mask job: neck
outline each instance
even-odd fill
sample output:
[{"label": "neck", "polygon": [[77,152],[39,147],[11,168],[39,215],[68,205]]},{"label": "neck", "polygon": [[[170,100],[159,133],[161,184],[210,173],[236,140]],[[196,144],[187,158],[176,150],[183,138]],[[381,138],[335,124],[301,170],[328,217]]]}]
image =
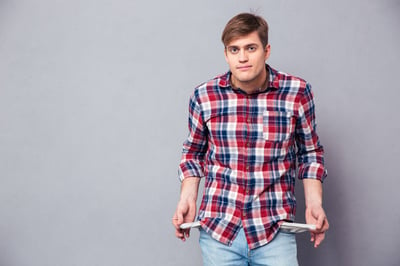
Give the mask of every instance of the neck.
[{"label": "neck", "polygon": [[234,89],[239,89],[249,94],[261,92],[265,90],[267,88],[269,75],[268,70],[265,69],[257,79],[248,81],[239,81],[233,76],[231,76],[231,84]]}]

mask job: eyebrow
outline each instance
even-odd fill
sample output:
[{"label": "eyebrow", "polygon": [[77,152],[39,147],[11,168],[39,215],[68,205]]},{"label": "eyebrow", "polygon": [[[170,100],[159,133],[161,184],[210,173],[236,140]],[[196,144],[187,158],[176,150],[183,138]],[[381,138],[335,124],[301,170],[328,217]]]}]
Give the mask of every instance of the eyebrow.
[{"label": "eyebrow", "polygon": [[[251,44],[247,44],[242,47],[258,46],[256,47],[260,46],[256,43],[249,43]],[[232,48],[239,48],[239,46],[237,45],[229,45],[226,47],[227,49]]]}]

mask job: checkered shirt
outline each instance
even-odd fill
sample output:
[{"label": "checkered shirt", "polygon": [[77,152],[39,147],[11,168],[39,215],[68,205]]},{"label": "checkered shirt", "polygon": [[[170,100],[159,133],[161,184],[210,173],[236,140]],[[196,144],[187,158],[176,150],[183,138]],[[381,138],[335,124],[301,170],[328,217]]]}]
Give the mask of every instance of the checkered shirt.
[{"label": "checkered shirt", "polygon": [[324,167],[323,150],[316,133],[316,127],[313,97],[310,84],[304,80],[278,71],[266,65],[269,75],[268,88],[261,93],[247,94],[239,89],[233,89],[230,83],[231,71],[217,77],[197,87],[191,97],[189,105],[189,135],[183,146],[182,158],[179,168],[179,176],[181,181],[187,177],[205,177],[202,202],[199,209],[198,218],[201,222],[202,229],[209,233],[213,238],[225,244],[231,245],[241,227],[244,228],[249,248],[253,249],[266,244],[271,241],[279,230],[279,224],[285,220],[294,221],[296,202],[294,191],[296,172],[299,179],[308,178],[323,181],[326,176],[326,171]]}]

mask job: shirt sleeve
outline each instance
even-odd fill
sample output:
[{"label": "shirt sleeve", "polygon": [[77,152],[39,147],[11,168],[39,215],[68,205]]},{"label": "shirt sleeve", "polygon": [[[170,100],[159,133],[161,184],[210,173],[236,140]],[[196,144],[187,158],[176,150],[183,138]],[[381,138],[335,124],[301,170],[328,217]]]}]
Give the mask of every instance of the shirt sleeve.
[{"label": "shirt sleeve", "polygon": [[299,117],[296,123],[296,141],[298,149],[298,166],[299,170],[298,177],[300,179],[306,178],[319,180],[323,182],[327,175],[327,172],[324,165],[324,153],[323,146],[319,143],[319,138],[316,132],[315,109],[312,90],[311,92],[311,85],[307,83],[305,89],[304,93],[300,101],[299,112]]},{"label": "shirt sleeve", "polygon": [[182,182],[186,177],[204,177],[204,158],[207,147],[207,130],[203,120],[201,109],[199,104],[195,93],[190,99],[189,106],[189,115],[188,124],[189,134],[187,139],[183,144],[183,148],[182,153],[181,160],[178,171],[179,178]]}]

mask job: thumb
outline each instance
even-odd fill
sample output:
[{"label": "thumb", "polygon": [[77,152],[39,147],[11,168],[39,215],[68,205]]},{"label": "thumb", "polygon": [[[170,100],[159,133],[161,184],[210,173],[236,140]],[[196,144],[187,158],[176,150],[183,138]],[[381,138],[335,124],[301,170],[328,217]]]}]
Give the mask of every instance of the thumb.
[{"label": "thumb", "polygon": [[318,217],[316,227],[317,230],[321,230],[323,226],[324,220],[325,219],[324,215],[320,214]]},{"label": "thumb", "polygon": [[177,212],[177,221],[178,225],[181,225],[183,222],[183,213],[181,209],[178,209]]}]

